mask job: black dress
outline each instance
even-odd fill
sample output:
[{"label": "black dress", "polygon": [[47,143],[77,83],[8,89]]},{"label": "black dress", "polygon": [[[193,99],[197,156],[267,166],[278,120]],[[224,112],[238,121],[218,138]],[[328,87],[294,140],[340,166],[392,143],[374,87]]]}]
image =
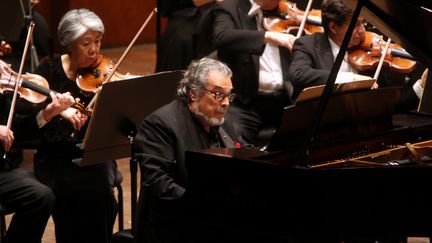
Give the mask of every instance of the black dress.
[{"label": "black dress", "polygon": [[[114,161],[102,161],[98,164],[81,167],[71,161],[80,158],[82,152],[77,146],[85,134],[86,126],[80,132],[76,133],[68,122],[57,116],[40,129],[41,135],[41,144],[35,155],[35,172],[39,179],[53,189],[56,196],[56,204],[53,216],[55,224],[56,241],[60,243],[69,242],[90,242],[94,243],[110,242],[116,213],[116,203],[113,190],[113,186],[116,168]],[[60,58],[48,59],[37,68],[36,73],[45,77],[48,81],[51,89],[61,93],[69,91],[74,98],[80,98],[82,102],[87,103],[93,98],[81,91],[75,82],[67,78],[64,72]]]}]

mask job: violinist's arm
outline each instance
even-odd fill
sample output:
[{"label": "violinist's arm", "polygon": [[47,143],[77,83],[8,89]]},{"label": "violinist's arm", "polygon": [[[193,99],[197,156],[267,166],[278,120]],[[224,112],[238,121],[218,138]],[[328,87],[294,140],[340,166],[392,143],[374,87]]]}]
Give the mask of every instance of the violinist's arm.
[{"label": "violinist's arm", "polygon": [[[264,38],[265,32],[254,29],[249,29],[239,28],[238,23],[242,22],[234,11],[237,9],[224,9],[223,8],[214,10],[213,14],[214,14],[212,34],[213,45],[217,48],[227,49],[232,51],[256,55],[260,55],[264,52],[265,46]],[[225,1],[224,4],[230,3],[229,1]]]},{"label": "violinist's arm", "polygon": [[0,126],[0,141],[3,147],[4,151],[9,151],[12,145],[14,138],[14,134],[7,126],[1,125]]},{"label": "violinist's arm", "polygon": [[[317,53],[315,46],[318,44],[310,37],[306,38],[302,37],[297,39],[293,47],[293,55],[289,70],[290,80],[294,86],[296,90],[302,90],[303,88],[318,85],[325,84],[329,74],[330,74],[330,70],[325,67],[326,59],[323,59],[322,53]],[[330,57],[330,62],[332,61],[332,57]]]},{"label": "violinist's arm", "polygon": [[75,130],[79,131],[83,126],[86,122],[88,118],[87,115],[83,114],[75,108],[70,107],[60,113],[61,116],[65,119],[71,123]]},{"label": "violinist's arm", "polygon": [[238,14],[237,6],[233,5],[230,1],[225,1],[221,4],[221,8],[213,11],[213,34],[212,32],[213,45],[218,48],[230,49],[231,50],[256,55],[260,55],[264,52],[265,44],[270,43],[279,46],[285,47],[291,50],[296,37],[290,34],[275,32],[261,30],[257,30],[256,26],[250,25],[245,25],[244,23],[249,21],[247,16],[242,16]]},{"label": "violinist's arm", "polygon": [[293,44],[296,39],[296,37],[290,34],[282,33],[278,32],[266,31],[264,37],[264,39],[265,43],[269,43],[278,46],[280,46],[288,48],[290,50],[292,50]]},{"label": "violinist's arm", "polygon": [[39,127],[42,127],[54,117],[58,115],[65,110],[74,104],[75,102],[74,98],[71,96],[69,92],[63,93],[63,94],[51,92],[50,94],[51,98],[51,103],[50,103],[43,109],[38,113],[36,117],[37,121]]}]

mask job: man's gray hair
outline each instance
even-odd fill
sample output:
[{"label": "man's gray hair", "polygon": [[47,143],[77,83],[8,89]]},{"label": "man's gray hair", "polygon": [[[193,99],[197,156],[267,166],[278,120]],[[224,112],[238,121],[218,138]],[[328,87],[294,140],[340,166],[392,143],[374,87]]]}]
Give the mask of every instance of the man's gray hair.
[{"label": "man's gray hair", "polygon": [[77,39],[90,30],[98,32],[102,34],[104,33],[104,26],[102,20],[93,12],[87,9],[74,9],[67,12],[62,18],[59,24],[58,29],[58,35],[60,44],[68,50],[70,49],[70,45]]},{"label": "man's gray hair", "polygon": [[229,67],[225,64],[217,60],[209,58],[204,58],[192,61],[188,68],[185,72],[183,78],[180,82],[177,91],[178,96],[183,99],[189,100],[189,94],[192,90],[198,97],[202,94],[203,90],[207,85],[208,77],[211,72],[216,72],[220,74],[225,76],[232,77],[232,72]]}]

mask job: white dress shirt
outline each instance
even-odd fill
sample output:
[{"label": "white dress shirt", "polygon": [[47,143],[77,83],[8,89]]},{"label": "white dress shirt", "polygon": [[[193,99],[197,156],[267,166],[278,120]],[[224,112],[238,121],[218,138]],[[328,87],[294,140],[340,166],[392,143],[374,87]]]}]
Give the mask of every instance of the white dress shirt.
[{"label": "white dress shirt", "polygon": [[[270,93],[282,89],[283,83],[283,77],[280,56],[279,47],[269,43],[267,43],[265,49],[263,53],[259,59],[259,92],[266,93]],[[257,26],[258,30],[264,30],[262,23],[262,18],[263,14],[261,10],[259,5],[252,0],[250,0],[252,6],[248,14],[250,16],[255,16],[257,20]]]},{"label": "white dress shirt", "polygon": [[[338,83],[342,83],[351,82],[354,80],[354,76],[357,72],[349,63],[348,59],[348,55],[346,52],[345,54],[342,62],[335,82]],[[329,38],[328,38],[331,48],[334,59],[335,60],[339,52],[340,48],[340,47]]]}]

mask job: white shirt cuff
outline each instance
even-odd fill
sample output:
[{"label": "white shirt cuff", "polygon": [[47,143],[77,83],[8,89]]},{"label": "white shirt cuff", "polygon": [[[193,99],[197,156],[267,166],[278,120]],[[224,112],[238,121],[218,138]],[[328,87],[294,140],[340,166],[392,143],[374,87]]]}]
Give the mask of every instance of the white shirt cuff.
[{"label": "white shirt cuff", "polygon": [[40,128],[47,124],[50,121],[45,120],[42,114],[43,114],[44,110],[43,110],[39,111],[39,112],[36,117],[36,120],[39,127]]},{"label": "white shirt cuff", "polygon": [[421,99],[422,97],[423,92],[424,88],[422,87],[421,86],[419,81],[418,81],[413,85],[413,89],[418,98]]}]

